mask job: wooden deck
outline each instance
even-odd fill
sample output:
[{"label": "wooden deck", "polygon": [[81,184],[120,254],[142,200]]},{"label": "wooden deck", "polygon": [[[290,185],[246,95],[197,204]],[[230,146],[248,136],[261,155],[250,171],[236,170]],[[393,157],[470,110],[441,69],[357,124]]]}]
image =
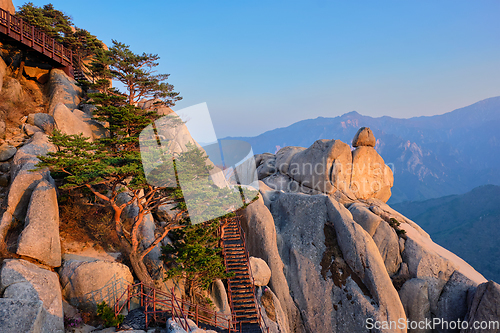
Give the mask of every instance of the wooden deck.
[{"label": "wooden deck", "polygon": [[72,51],[66,48],[55,40],[33,26],[27,23],[22,19],[10,14],[8,11],[0,8],[0,33],[1,33],[27,46],[31,49],[53,60],[64,68],[72,69],[73,65],[73,55]]}]

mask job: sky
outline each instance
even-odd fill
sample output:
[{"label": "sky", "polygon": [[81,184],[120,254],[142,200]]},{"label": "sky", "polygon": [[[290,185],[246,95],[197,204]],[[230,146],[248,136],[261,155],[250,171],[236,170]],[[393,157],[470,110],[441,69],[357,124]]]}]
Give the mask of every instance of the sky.
[{"label": "sky", "polygon": [[[304,0],[170,1],[87,0],[83,1],[52,0],[53,6],[71,16],[75,25],[88,30],[108,45],[112,45],[112,39],[125,43],[136,53],[153,53],[161,56],[158,72],[170,74],[169,81],[184,98],[172,109],[177,110],[201,103],[207,103],[217,137],[236,136],[252,136],[305,119],[338,116],[354,110],[364,115],[376,117],[384,115],[401,118],[445,113],[500,94],[500,0],[377,0],[355,1]],[[41,6],[50,1],[33,0],[34,5]],[[14,0],[16,8],[25,2]]]}]

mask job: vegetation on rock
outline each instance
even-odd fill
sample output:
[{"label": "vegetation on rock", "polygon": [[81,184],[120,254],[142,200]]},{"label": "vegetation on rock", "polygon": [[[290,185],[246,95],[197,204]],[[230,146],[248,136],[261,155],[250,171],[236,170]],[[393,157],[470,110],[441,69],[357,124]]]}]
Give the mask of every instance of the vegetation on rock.
[{"label": "vegetation on rock", "polygon": [[171,237],[174,243],[162,247],[163,258],[166,264],[171,267],[167,272],[166,277],[169,278],[181,277],[185,279],[186,293],[193,301],[197,296],[201,296],[203,290],[207,290],[212,282],[217,279],[225,279],[233,275],[226,273],[224,262],[221,252],[222,250],[219,246],[221,238],[216,235],[220,224],[219,218],[205,223],[193,225],[180,230],[175,231]]},{"label": "vegetation on rock", "polygon": [[[167,223],[160,234],[150,245],[142,250],[141,245],[140,227],[145,216],[161,205],[170,202],[180,201],[173,193],[176,187],[149,185],[145,177],[140,153],[139,138],[141,131],[159,117],[156,112],[144,110],[133,105],[126,96],[115,89],[89,95],[96,106],[95,119],[108,122],[109,136],[92,142],[81,135],[67,135],[55,130],[49,140],[57,147],[57,152],[38,157],[41,162],[36,166],[50,168],[55,179],[62,183],[59,189],[66,190],[81,188],[86,188],[100,201],[113,209],[113,218],[115,229],[123,251],[127,255],[138,278],[143,282],[151,285],[155,284],[143,262],[144,257],[165,238],[169,231],[181,227],[181,214]],[[137,204],[138,213],[130,227],[122,222],[122,215],[124,208]],[[123,203],[119,202],[119,195],[126,191],[130,197]],[[127,89],[134,89],[135,85],[129,85]],[[151,78],[148,74],[144,74],[144,79]],[[142,81],[136,84],[141,85]]]},{"label": "vegetation on rock", "polygon": [[84,29],[74,27],[71,17],[60,11],[54,8],[53,4],[48,4],[41,7],[37,7],[31,2],[27,2],[19,8],[16,15],[28,23],[34,26],[66,47],[74,52],[81,58],[85,58],[93,54],[98,50],[103,49],[103,43],[94,36]]}]

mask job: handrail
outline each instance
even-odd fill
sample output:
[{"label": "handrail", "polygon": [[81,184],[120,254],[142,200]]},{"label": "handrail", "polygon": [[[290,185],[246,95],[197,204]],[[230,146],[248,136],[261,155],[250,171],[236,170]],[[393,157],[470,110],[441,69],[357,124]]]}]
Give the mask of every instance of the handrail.
[{"label": "handrail", "polygon": [[256,304],[255,304],[258,311],[259,316],[259,320],[263,329],[263,331],[269,332],[269,328],[265,322],[265,321],[262,315],[260,307],[257,301],[255,290],[255,281],[254,279],[247,248],[245,234],[241,226],[241,223],[238,215],[236,215],[236,219],[240,235],[242,238],[243,246],[245,250],[245,256],[247,260],[248,264],[249,272],[252,282],[252,289],[254,296],[254,297]]},{"label": "handrail", "polygon": [[31,25],[26,22],[21,18],[11,14],[7,11],[1,8],[0,9],[0,25],[6,28],[5,34],[17,40],[54,60],[64,66],[73,66],[73,52],[42,31]]},{"label": "handrail", "polygon": [[[177,318],[178,320],[178,322],[183,329],[187,331],[185,332],[189,332],[188,318],[187,318],[182,309],[182,307],[180,307],[180,314],[177,313],[177,310],[174,305],[174,300],[178,308],[179,306],[179,305],[176,297],[174,292],[174,288],[172,288],[172,304],[173,312],[175,312],[174,320],[177,322]],[[182,322],[181,318],[179,318],[181,315],[183,320],[184,318],[184,325]],[[174,316],[174,313],[172,313],[173,314]]]},{"label": "handrail", "polygon": [[[214,311],[206,307],[200,306],[184,300],[180,299],[180,306],[178,300],[173,293],[171,294],[154,288],[140,282],[129,286],[117,300],[114,307],[115,311],[115,318],[122,311],[127,303],[130,310],[130,300],[137,296],[141,296],[141,302],[145,307],[144,312],[146,316],[146,329],[148,326],[148,315],[155,315],[168,312],[172,313],[175,321],[178,313],[186,319],[190,317],[194,318],[197,323],[199,322],[226,330],[231,333],[237,333],[235,315],[226,316],[218,314]],[[156,304],[162,305],[165,309],[156,309]],[[201,311],[205,313],[209,316],[205,316],[199,313]],[[154,307],[152,311],[148,310],[150,306]],[[140,287],[136,293],[134,289]],[[215,321],[211,318],[215,316]],[[193,307],[195,311],[190,310]],[[120,305],[121,301],[125,302]],[[187,307],[186,311],[182,310]]]}]

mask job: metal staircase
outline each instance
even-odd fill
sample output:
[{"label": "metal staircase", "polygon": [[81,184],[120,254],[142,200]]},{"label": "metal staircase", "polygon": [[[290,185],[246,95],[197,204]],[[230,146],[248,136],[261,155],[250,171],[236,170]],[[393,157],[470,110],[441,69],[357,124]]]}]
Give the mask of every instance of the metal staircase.
[{"label": "metal staircase", "polygon": [[238,217],[233,217],[222,226],[222,246],[226,269],[227,273],[234,273],[234,277],[228,279],[228,294],[232,313],[235,317],[237,321],[241,323],[243,332],[254,333],[262,333],[261,322],[264,326],[264,331],[268,330],[262,318],[259,307],[256,301],[254,283],[249,262],[248,252],[245,243],[245,237]]}]

